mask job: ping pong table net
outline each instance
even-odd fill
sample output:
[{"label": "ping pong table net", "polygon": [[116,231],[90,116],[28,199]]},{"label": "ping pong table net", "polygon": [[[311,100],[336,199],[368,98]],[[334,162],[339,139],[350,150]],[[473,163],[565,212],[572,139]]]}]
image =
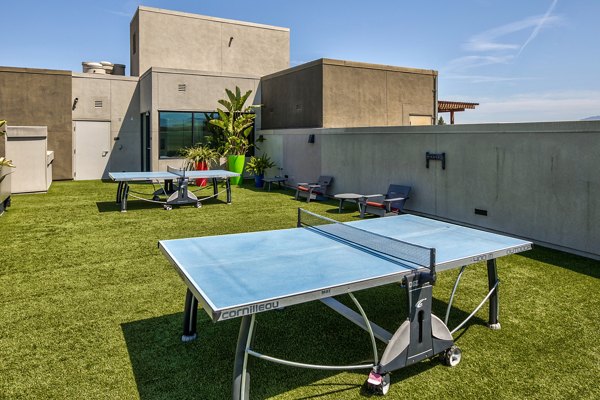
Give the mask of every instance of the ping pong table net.
[{"label": "ping pong table net", "polygon": [[303,227],[330,238],[334,240],[338,240],[348,245],[403,266],[416,269],[424,267],[429,269],[434,276],[435,274],[435,249],[404,242],[393,238],[368,231],[346,224],[328,218],[300,208],[298,210],[298,227]]},{"label": "ping pong table net", "polygon": [[186,171],[183,169],[176,168],[169,166],[167,166],[167,172],[174,174],[183,178],[185,178]]}]

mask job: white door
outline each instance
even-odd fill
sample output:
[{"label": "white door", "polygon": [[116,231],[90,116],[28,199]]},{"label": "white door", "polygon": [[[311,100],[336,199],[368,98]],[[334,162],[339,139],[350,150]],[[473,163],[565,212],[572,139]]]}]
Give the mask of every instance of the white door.
[{"label": "white door", "polygon": [[108,163],[110,155],[110,122],[96,121],[73,121],[74,137],[74,180],[87,180],[108,178]]}]

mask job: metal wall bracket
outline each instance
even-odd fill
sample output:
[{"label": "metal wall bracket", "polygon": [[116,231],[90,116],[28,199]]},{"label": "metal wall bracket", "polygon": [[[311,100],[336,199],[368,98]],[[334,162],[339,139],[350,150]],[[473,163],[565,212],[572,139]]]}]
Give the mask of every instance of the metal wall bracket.
[{"label": "metal wall bracket", "polygon": [[429,161],[432,160],[437,161],[441,161],[442,163],[442,169],[445,170],[445,152],[443,153],[434,153],[426,152],[426,168],[429,168]]}]

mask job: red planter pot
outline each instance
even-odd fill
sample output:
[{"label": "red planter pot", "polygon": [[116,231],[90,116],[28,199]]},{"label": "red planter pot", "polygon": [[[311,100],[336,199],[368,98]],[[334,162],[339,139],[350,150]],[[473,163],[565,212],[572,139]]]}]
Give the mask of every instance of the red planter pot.
[{"label": "red planter pot", "polygon": [[[206,162],[198,162],[195,164],[196,170],[208,170],[208,166]],[[203,187],[207,185],[207,178],[199,178],[201,179],[196,179],[196,186],[198,186]]]}]

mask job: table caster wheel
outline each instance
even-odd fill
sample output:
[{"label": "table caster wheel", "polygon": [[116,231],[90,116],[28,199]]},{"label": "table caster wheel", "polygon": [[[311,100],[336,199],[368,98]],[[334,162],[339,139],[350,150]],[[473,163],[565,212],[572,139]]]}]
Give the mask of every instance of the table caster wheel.
[{"label": "table caster wheel", "polygon": [[371,393],[379,395],[385,395],[388,393],[390,386],[390,377],[389,373],[382,375],[372,372],[371,372],[366,382],[367,388]]},{"label": "table caster wheel", "polygon": [[201,202],[198,201],[195,205],[195,208],[201,208],[202,206]]},{"label": "table caster wheel", "polygon": [[450,367],[454,367],[460,363],[462,357],[462,353],[459,347],[454,345],[445,351],[441,353],[440,357],[442,360],[443,364]]},{"label": "table caster wheel", "polygon": [[163,208],[168,211],[172,210],[172,206],[168,205],[164,205]]}]

